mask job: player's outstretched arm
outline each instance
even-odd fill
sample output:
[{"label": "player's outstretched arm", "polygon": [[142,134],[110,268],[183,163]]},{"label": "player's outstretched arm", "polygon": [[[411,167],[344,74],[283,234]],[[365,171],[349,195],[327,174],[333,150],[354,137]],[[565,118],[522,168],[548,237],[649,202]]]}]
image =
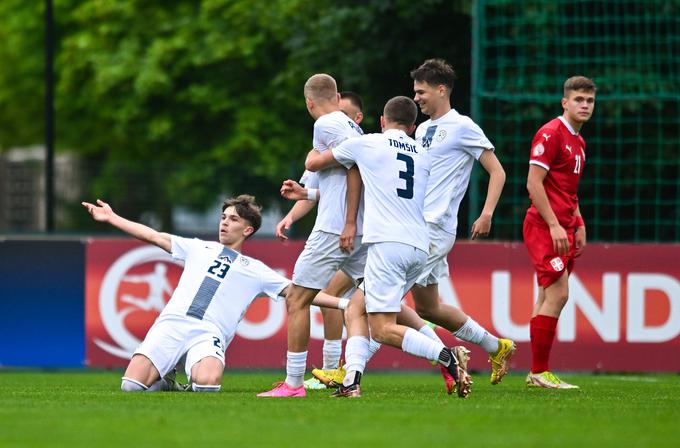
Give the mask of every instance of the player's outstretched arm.
[{"label": "player's outstretched arm", "polygon": [[[345,310],[349,303],[349,299],[342,298],[336,297],[320,291],[314,299],[312,304],[321,307]],[[291,285],[287,285],[278,295],[282,297],[287,297]]]},{"label": "player's outstretched arm", "polygon": [[96,221],[107,223],[132,236],[138,239],[157,246],[169,253],[171,252],[171,235],[167,233],[162,233],[142,224],[128,220],[116,214],[107,203],[97,198],[96,204],[85,202],[81,202],[84,208],[91,214],[92,218]]},{"label": "player's outstretched arm", "polygon": [[489,182],[484,206],[479,218],[473,224],[471,231],[471,238],[474,239],[478,236],[487,237],[490,231],[493,214],[498,203],[506,178],[505,172],[500,162],[493,151],[489,150],[485,150],[481,155],[479,159],[480,163],[489,175]]}]

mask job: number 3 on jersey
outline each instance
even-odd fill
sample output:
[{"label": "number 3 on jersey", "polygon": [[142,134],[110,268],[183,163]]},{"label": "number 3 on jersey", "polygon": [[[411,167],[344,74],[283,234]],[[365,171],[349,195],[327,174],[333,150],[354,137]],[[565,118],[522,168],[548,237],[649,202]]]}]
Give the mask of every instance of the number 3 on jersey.
[{"label": "number 3 on jersey", "polygon": [[396,191],[398,196],[402,198],[408,199],[412,199],[414,194],[413,185],[414,187],[414,164],[413,159],[411,156],[401,153],[397,153],[397,159],[405,163],[406,169],[405,171],[399,171],[399,178],[405,181],[405,189],[397,188]]}]

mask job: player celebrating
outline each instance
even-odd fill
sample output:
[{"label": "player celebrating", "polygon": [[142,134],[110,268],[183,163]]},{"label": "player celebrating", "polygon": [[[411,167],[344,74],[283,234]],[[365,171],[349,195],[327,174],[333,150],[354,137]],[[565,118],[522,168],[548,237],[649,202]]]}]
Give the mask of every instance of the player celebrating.
[{"label": "player celebrating", "polygon": [[446,61],[439,59],[429,59],[411,73],[414,83],[415,100],[423,113],[429,116],[428,120],[419,125],[416,131],[416,141],[429,151],[432,162],[432,167],[425,200],[425,213],[430,241],[429,256],[423,273],[412,290],[417,312],[425,319],[447,329],[460,339],[480,345],[488,354],[492,365],[491,384],[498,384],[507,372],[510,358],[515,350],[514,342],[507,339],[498,339],[461,310],[440,301],[438,290],[439,279],[449,275],[447,257],[456,239],[458,207],[467,189],[475,158],[489,174],[489,184],[484,206],[479,218],[472,224],[471,237],[487,236],[490,230],[492,217],[505,181],[505,173],[494,152],[494,147],[477,124],[450,107],[450,101],[455,75],[454,70]]},{"label": "player celebrating", "polygon": [[364,282],[366,310],[368,314],[368,328],[360,323],[356,327],[348,323],[350,336],[346,345],[347,363],[347,375],[334,396],[361,397],[360,381],[363,368],[360,364],[368,352],[369,334],[380,343],[386,343],[416,356],[439,362],[459,384],[459,395],[463,397],[469,393],[470,378],[460,366],[454,352],[442,344],[413,329],[397,324],[397,315],[401,307],[400,302],[420,273],[427,258],[428,243],[423,208],[430,167],[429,154],[406,134],[413,132],[417,111],[415,103],[407,97],[395,97],[386,103],[381,120],[382,134],[372,134],[346,141],[331,151],[319,152],[313,149],[307,157],[306,168],[311,171],[324,170],[342,164],[346,169],[358,165],[365,189],[364,243],[368,248]]},{"label": "player celebrating", "polygon": [[[172,254],[173,258],[184,261],[185,267],[174,293],[133,355],[122,379],[121,387],[122,391],[153,391],[174,389],[176,384],[165,376],[173,371],[181,357],[186,356],[185,369],[194,392],[219,392],[224,366],[224,352],[234,336],[237,326],[253,299],[262,292],[275,299],[286,294],[290,281],[254,258],[240,254],[244,241],[258,230],[262,221],[260,209],[252,196],[242,195],[224,202],[219,227],[219,243],[185,238],[157,231],[142,224],[130,221],[116,214],[108,204],[100,200],[96,204],[81,202],[96,221],[105,222],[138,239],[157,246]],[[330,304],[315,302],[322,306]]]},{"label": "player celebrating", "polygon": [[593,81],[583,76],[573,76],[564,83],[562,101],[563,114],[543,125],[535,135],[532,142],[527,187],[532,203],[526,214],[523,229],[524,241],[537,274],[538,294],[530,322],[530,334],[532,354],[532,368],[526,379],[527,386],[545,388],[574,389],[579,387],[562,381],[549,370],[549,358],[559,316],[568,298],[568,276],[573,270],[575,257],[580,256],[586,244],[586,228],[579,208],[577,192],[585,161],[585,142],[579,132],[583,124],[590,119],[594,109],[596,87]]},{"label": "player celebrating", "polygon": [[[341,269],[355,281],[362,277],[366,256],[366,248],[361,246],[362,213],[361,206],[361,179],[357,169],[349,170],[338,167],[318,174],[319,189],[324,192],[319,199],[317,215],[315,225],[294,267],[293,280],[287,302],[288,320],[288,346],[286,372],[286,379],[270,391],[257,394],[261,397],[301,397],[306,395],[303,385],[310,331],[310,305],[317,293],[327,285],[335,273]],[[362,135],[359,126],[340,110],[336,81],[328,74],[316,74],[308,79],[303,89],[307,108],[311,116],[316,120],[314,126],[313,147],[321,151],[326,151],[347,139]]]}]

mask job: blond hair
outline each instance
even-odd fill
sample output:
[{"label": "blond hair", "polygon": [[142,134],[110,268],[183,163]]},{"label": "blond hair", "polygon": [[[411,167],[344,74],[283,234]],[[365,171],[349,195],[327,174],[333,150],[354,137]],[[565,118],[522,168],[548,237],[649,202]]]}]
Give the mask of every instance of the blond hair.
[{"label": "blond hair", "polygon": [[337,84],[333,77],[327,74],[322,73],[311,76],[304,85],[304,96],[314,101],[321,101],[325,100],[329,101],[336,97],[337,97]]}]

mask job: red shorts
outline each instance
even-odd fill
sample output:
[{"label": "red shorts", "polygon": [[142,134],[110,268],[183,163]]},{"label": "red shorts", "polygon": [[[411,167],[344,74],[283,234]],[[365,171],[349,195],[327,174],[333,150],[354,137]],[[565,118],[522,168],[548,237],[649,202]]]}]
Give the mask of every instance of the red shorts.
[{"label": "red shorts", "polygon": [[569,243],[569,250],[568,254],[560,256],[554,251],[552,239],[548,228],[537,225],[525,218],[523,228],[523,232],[524,242],[537,274],[537,282],[541,287],[546,288],[555,282],[563,275],[565,270],[569,273],[573,272],[575,255],[574,238],[574,229],[566,229]]}]

